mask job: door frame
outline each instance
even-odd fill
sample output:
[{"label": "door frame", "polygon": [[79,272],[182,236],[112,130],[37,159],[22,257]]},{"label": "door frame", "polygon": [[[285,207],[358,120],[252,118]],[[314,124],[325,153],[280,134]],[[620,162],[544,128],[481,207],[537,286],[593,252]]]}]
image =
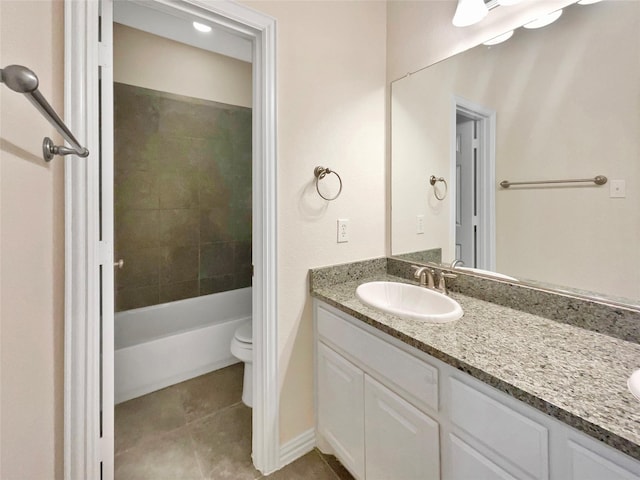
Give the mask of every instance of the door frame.
[{"label": "door frame", "polygon": [[[86,159],[67,157],[65,161],[65,367],[64,390],[64,479],[100,478],[101,473],[112,475],[109,468],[101,472],[101,460],[113,454],[113,432],[101,432],[100,411],[103,398],[113,406],[113,384],[101,387],[101,329],[113,332],[113,318],[106,315],[102,326],[100,304],[101,268],[113,268],[113,235],[100,241],[100,156],[107,166],[114,162],[109,147],[100,152],[99,107],[99,66],[112,64],[112,47],[99,42],[100,7],[113,0],[65,0],[65,122],[86,143],[91,155]],[[194,15],[244,37],[253,42],[253,251],[254,275],[253,285],[254,392],[252,458],[257,469],[266,474],[279,469],[279,419],[277,321],[276,88],[276,20],[266,15],[228,0],[152,0],[160,8]],[[112,346],[103,356],[105,362],[113,362]]]},{"label": "door frame", "polygon": [[478,122],[479,158],[477,173],[480,193],[478,197],[480,217],[478,227],[477,261],[479,268],[495,271],[496,263],[496,241],[495,234],[496,228],[495,195],[496,121],[496,111],[458,96],[453,96],[451,109],[450,146],[450,154],[451,202],[450,243],[455,255],[456,181],[456,116],[460,113]]}]

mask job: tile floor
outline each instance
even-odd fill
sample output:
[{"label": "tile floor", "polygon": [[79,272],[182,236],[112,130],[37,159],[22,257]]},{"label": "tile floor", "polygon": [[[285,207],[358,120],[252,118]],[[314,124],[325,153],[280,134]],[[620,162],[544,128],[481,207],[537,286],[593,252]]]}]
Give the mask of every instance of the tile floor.
[{"label": "tile floor", "polygon": [[354,478],[332,457],[323,455],[315,450],[277,472],[265,477],[253,467],[250,457],[251,447],[251,410],[241,402],[243,364],[237,364],[117,405],[115,409],[115,480],[154,479],[189,480],[252,480],[265,478],[277,480],[348,480]]}]

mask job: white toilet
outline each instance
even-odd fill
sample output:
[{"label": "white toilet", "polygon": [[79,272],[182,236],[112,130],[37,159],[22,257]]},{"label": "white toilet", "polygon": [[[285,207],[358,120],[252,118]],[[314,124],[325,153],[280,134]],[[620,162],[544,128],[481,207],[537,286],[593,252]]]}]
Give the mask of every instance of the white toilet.
[{"label": "white toilet", "polygon": [[252,339],[252,321],[248,320],[240,325],[236,330],[231,345],[231,352],[235,357],[244,362],[244,373],[242,399],[243,403],[249,407],[253,406],[252,381],[253,348]]}]

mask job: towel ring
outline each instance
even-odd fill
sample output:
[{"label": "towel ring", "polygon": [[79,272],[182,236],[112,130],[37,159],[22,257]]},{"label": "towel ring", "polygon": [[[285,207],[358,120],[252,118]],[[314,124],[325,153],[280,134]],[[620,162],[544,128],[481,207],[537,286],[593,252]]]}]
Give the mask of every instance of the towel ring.
[{"label": "towel ring", "polygon": [[[430,177],[430,184],[434,187],[433,192],[434,190],[434,196],[440,201],[445,199],[447,195],[448,191],[448,185],[445,179],[442,177],[437,178],[436,176],[432,175]],[[443,182],[445,186],[445,190],[443,195],[441,197],[439,196],[436,188],[435,187],[436,182]]]},{"label": "towel ring", "polygon": [[[314,175],[316,178],[316,189],[319,195],[324,199],[328,201],[332,201],[336,199],[340,196],[343,186],[341,178],[337,172],[329,168],[325,168],[321,166],[316,166],[314,170]],[[320,192],[319,185],[319,181],[323,179],[326,176],[332,173],[338,177],[339,183],[339,188],[338,192],[335,196],[330,198],[326,197]]]}]

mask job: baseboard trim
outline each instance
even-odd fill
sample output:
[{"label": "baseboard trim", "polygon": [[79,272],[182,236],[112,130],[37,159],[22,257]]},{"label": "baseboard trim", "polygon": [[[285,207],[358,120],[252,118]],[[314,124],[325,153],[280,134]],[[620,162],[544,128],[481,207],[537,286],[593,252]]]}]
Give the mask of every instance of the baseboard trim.
[{"label": "baseboard trim", "polygon": [[279,461],[279,467],[281,468],[296,460],[312,450],[313,450],[316,444],[315,429],[311,428],[303,433],[280,446]]}]

